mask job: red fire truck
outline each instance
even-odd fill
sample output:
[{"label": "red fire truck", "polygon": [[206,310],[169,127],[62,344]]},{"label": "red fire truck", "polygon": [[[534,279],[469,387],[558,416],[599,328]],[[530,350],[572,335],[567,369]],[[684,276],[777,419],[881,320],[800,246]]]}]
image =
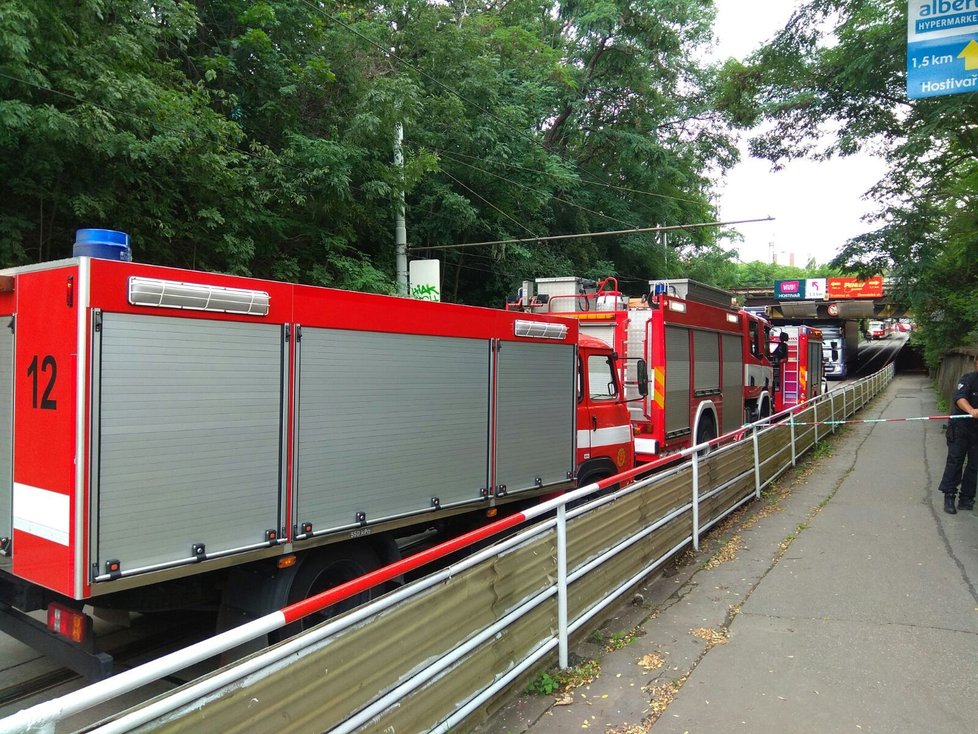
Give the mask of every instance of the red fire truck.
[{"label": "red fire truck", "polygon": [[[91,626],[83,605],[137,611],[204,604],[222,603],[221,618],[228,627],[358,576],[400,557],[399,537],[452,525],[467,527],[495,513],[633,465],[627,412],[611,347],[579,336],[576,320],[395,298],[126,262],[128,237],[117,259],[101,259],[98,247],[66,260],[0,272],[0,628],[92,678],[108,675],[111,660],[84,651]],[[111,243],[125,236],[109,230],[88,230],[86,241]],[[47,608],[48,630],[26,613]]]},{"label": "red fire truck", "polygon": [[[775,327],[774,333],[786,335],[787,350],[783,350],[781,355],[774,358],[776,377],[778,388],[775,393],[775,411],[781,412],[826,392],[822,349],[823,345],[822,331],[816,328],[802,325]],[[777,344],[780,340],[780,335],[777,342],[772,341],[771,348],[772,354],[778,351]]]},{"label": "red fire truck", "polygon": [[[629,299],[620,292],[614,277],[597,282],[574,277],[537,279],[535,283],[527,282],[508,307],[515,310],[571,317],[579,321],[581,332],[598,338],[614,348],[619,357],[635,435],[636,459],[644,462],[736,430],[745,423],[771,414],[773,406],[772,369],[767,356],[767,321],[759,316],[732,308],[730,293],[688,280],[649,281],[649,290],[642,299]],[[638,390],[648,372],[649,390]]]}]

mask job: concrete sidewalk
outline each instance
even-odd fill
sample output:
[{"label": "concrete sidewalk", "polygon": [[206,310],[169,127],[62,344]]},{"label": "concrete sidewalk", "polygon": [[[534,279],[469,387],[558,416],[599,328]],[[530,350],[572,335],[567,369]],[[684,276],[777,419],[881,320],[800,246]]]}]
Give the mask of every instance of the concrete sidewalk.
[{"label": "concrete sidewalk", "polygon": [[[659,578],[603,621],[601,633],[575,646],[573,660],[598,659],[601,670],[591,682],[551,696],[525,695],[507,703],[477,731],[544,734],[573,731],[671,734],[853,732],[932,732],[974,734],[978,731],[975,688],[978,683],[978,514],[945,515],[937,488],[947,453],[939,421],[850,425],[825,441],[826,445],[711,535],[698,555],[689,552],[675,574]],[[934,395],[926,376],[900,376],[856,418],[900,418],[936,414]]]}]

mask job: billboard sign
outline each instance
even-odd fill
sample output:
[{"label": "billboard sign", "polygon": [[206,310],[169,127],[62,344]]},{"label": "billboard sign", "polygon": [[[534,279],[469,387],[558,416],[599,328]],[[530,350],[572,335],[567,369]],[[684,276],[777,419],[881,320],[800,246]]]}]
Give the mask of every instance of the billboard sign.
[{"label": "billboard sign", "polygon": [[883,276],[876,276],[864,281],[849,277],[832,277],[827,279],[827,298],[834,299],[881,298],[883,294]]},{"label": "billboard sign", "polygon": [[907,95],[911,99],[948,95],[978,91],[978,2],[974,0],[909,0],[907,52]]},{"label": "billboard sign", "polygon": [[801,300],[805,298],[805,280],[779,280],[775,282],[774,297],[779,300]]},{"label": "billboard sign", "polygon": [[826,297],[827,282],[825,278],[818,278],[816,279],[807,279],[805,282],[805,298],[808,300],[824,300]]}]

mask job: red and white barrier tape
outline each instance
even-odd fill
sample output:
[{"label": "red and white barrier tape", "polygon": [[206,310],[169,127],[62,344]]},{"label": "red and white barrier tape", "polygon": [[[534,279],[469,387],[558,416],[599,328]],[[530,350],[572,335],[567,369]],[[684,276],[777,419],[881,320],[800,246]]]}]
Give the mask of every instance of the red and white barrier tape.
[{"label": "red and white barrier tape", "polygon": [[800,426],[833,425],[890,423],[899,422],[943,420],[970,419],[969,415],[943,415],[939,416],[923,416],[900,418],[845,420],[813,421],[800,421],[792,420],[790,416],[779,422],[771,423],[772,426]]}]

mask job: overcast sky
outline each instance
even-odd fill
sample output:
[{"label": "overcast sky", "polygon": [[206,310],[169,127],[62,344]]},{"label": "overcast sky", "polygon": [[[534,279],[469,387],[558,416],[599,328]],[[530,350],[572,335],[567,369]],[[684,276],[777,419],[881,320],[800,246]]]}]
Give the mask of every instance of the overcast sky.
[{"label": "overcast sky", "polygon": [[[831,260],[846,240],[867,230],[869,226],[859,221],[862,214],[876,210],[873,204],[862,199],[862,195],[883,176],[885,167],[879,159],[863,155],[822,163],[806,161],[792,162],[781,172],[772,172],[769,163],[748,157],[745,142],[741,145],[742,163],[730,172],[721,186],[720,217],[723,221],[773,217],[775,221],[737,226],[745,240],[735,245],[743,262],[758,260],[770,262],[773,248],[779,263],[787,264],[792,254],[796,265],[803,266],[812,256],[820,264]],[[797,3],[790,0],[714,0],[718,11],[715,30],[718,41],[716,50],[717,58],[742,58],[758,47],[784,25]]]}]

